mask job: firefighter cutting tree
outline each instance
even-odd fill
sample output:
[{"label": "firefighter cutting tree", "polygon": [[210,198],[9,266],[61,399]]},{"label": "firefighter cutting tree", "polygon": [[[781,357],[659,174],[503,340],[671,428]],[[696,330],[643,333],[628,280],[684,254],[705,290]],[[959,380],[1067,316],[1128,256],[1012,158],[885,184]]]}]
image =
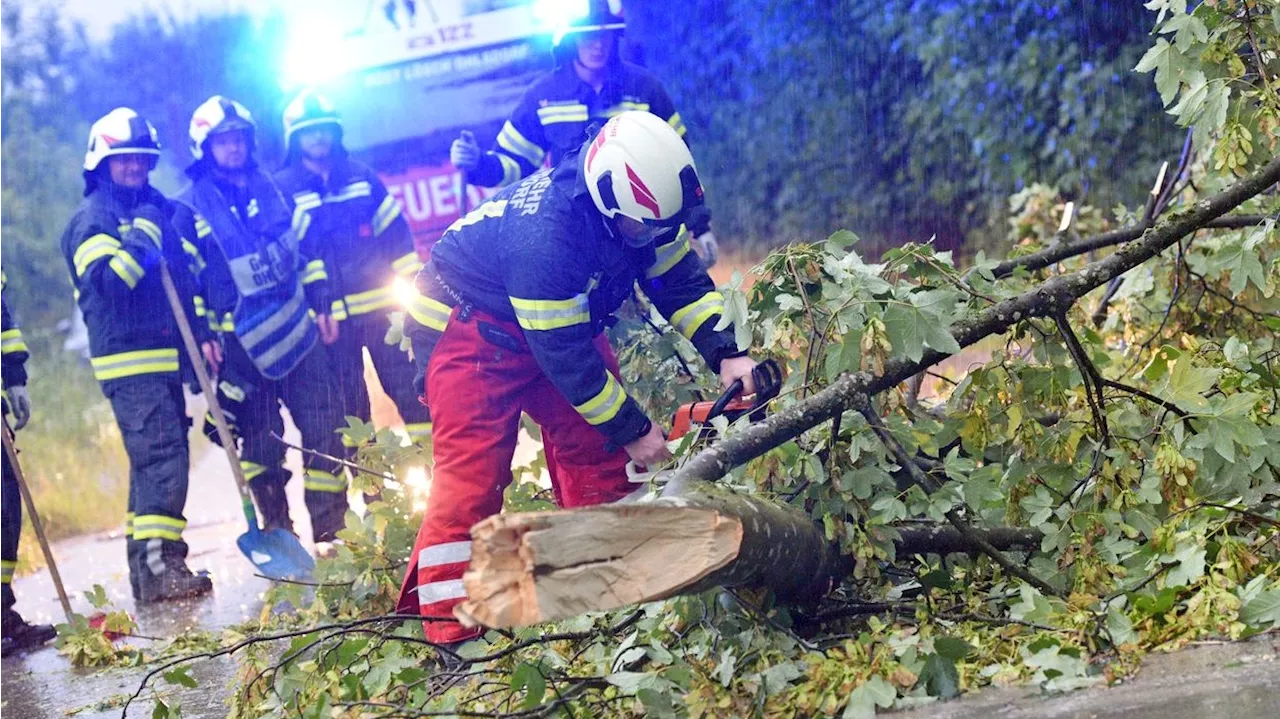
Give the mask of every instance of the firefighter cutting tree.
[{"label": "firefighter cutting tree", "polygon": [[431,497],[401,593],[399,610],[420,612],[429,641],[456,644],[479,634],[450,620],[452,608],[467,596],[460,581],[471,557],[470,527],[502,509],[503,490],[512,479],[511,466],[522,410],[541,425],[549,473],[558,503],[570,507],[614,501],[631,491],[625,470],[628,460],[652,469],[670,458],[661,428],[628,396],[619,379],[618,366],[602,332],[638,283],[669,322],[692,342],[726,387],[741,378],[746,395],[754,392],[753,361],[735,343],[732,327],[718,328],[724,300],[688,246],[670,241],[683,223],[702,206],[702,188],[690,152],[676,129],[652,113],[628,111],[611,118],[590,144],[568,153],[554,169],[540,171],[505,189],[453,225],[433,249],[432,260],[419,275],[411,331],[433,413],[435,471]]},{"label": "firefighter cutting tree", "polygon": [[421,438],[431,433],[430,414],[418,401],[412,385],[413,367],[405,353],[385,342],[391,310],[399,308],[392,287],[393,277],[412,278],[421,266],[407,222],[401,216],[399,204],[372,169],[350,158],[342,142],[342,123],[336,110],[323,96],[307,90],[295,98],[284,111],[284,133],[287,152],[285,165],[274,177],[295,213],[306,213],[311,219],[308,234],[311,242],[324,257],[329,279],[337,292],[329,315],[342,324],[338,339],[329,349],[344,402],[344,412],[367,422],[371,419],[370,399],[365,387],[363,353],[366,347],[383,386],[398,408],[410,438]]}]

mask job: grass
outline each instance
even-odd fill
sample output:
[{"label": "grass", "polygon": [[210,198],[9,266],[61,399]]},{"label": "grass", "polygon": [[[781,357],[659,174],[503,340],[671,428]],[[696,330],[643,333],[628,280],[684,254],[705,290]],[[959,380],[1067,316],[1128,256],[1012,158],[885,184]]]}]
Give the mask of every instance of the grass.
[{"label": "grass", "polygon": [[[128,463],[113,414],[86,361],[60,350],[60,336],[40,332],[39,328],[26,328],[23,333],[33,353],[27,364],[33,411],[29,425],[16,435],[21,467],[50,540],[123,526],[128,488]],[[45,564],[24,506],[24,529],[19,551],[19,572],[28,572]]]}]

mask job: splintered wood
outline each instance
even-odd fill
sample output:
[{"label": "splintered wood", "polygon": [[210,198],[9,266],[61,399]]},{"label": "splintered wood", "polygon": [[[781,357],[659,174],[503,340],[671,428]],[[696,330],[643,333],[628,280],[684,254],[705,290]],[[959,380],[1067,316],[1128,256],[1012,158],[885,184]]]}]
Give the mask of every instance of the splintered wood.
[{"label": "splintered wood", "polygon": [[469,598],[454,611],[463,624],[496,627],[516,627],[663,598],[695,584],[737,558],[744,530],[740,520],[705,507],[653,505],[614,505],[559,511],[492,516],[473,527],[473,557],[463,582]]}]

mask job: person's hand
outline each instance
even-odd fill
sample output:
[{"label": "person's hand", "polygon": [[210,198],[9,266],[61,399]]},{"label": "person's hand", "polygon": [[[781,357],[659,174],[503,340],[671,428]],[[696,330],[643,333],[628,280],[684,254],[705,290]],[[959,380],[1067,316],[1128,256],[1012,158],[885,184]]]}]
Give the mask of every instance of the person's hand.
[{"label": "person's hand", "polygon": [[700,259],[705,270],[709,269],[716,264],[718,257],[718,243],[713,233],[708,231],[693,239],[693,249]]},{"label": "person's hand", "polygon": [[339,336],[339,330],[338,321],[328,314],[321,314],[316,316],[316,322],[322,343],[326,345],[331,345],[336,342]]},{"label": "person's hand", "polygon": [[203,356],[213,375],[217,375],[223,360],[223,355],[221,345],[217,340],[210,340],[203,343],[201,347]]},{"label": "person's hand", "polygon": [[743,383],[742,396],[751,395],[757,392],[752,372],[757,363],[748,356],[741,356],[728,358],[721,361],[720,376],[723,388],[728,389],[736,380],[741,379]]},{"label": "person's hand", "polygon": [[26,387],[20,385],[7,388],[5,392],[8,405],[14,417],[14,430],[22,430],[27,424],[31,415],[31,404],[29,394]]},{"label": "person's hand", "polygon": [[631,459],[631,460],[647,469],[653,469],[674,457],[667,447],[665,438],[657,424],[651,423],[650,429],[646,434],[623,447]]},{"label": "person's hand", "polygon": [[481,150],[472,133],[464,130],[453,142],[450,149],[450,161],[457,169],[465,171],[473,170],[478,167],[481,155]]}]

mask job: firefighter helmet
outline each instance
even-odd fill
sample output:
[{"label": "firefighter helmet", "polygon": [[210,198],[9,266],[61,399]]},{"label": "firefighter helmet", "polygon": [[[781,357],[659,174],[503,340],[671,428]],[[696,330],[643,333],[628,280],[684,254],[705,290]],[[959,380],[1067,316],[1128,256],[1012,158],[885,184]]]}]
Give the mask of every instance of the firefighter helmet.
[{"label": "firefighter helmet", "polygon": [[292,100],[286,107],[283,114],[283,124],[285,145],[288,149],[292,147],[295,133],[305,128],[326,125],[334,127],[340,142],[342,129],[342,123],[339,115],[333,105],[323,96],[310,90],[305,90]]},{"label": "firefighter helmet", "polygon": [[[610,31],[618,38],[626,28],[625,20],[621,14],[621,0],[589,0],[589,6],[586,14],[570,21],[563,26],[556,28],[553,38],[553,56],[558,66],[571,64],[577,53],[576,40],[579,34],[600,31]],[[616,43],[612,55],[617,59],[620,48]]]},{"label": "firefighter helmet", "polygon": [[214,95],[196,109],[190,122],[189,133],[192,144],[192,152],[197,160],[203,159],[206,152],[206,144],[210,135],[239,130],[247,130],[251,153],[253,146],[255,124],[251,114],[242,104],[220,95]]},{"label": "firefighter helmet", "polygon": [[83,167],[86,172],[94,172],[105,158],[112,155],[132,154],[160,155],[160,147],[156,128],[130,108],[121,107],[115,109],[95,122],[90,129],[88,144]]},{"label": "firefighter helmet", "polygon": [[669,124],[651,113],[640,111],[626,111],[610,119],[582,152],[582,165],[585,182],[597,209],[607,217],[624,216],[653,227],[675,227],[682,223],[688,211],[703,204],[703,192],[691,154],[685,142]]}]

